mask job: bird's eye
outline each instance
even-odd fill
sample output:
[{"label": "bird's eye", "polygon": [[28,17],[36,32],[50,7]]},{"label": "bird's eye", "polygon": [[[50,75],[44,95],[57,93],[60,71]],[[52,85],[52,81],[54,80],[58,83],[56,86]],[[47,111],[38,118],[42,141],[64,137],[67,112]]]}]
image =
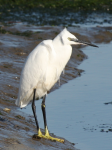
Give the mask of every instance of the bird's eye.
[{"label": "bird's eye", "polygon": [[68,37],[68,40],[71,41],[71,39],[72,38]]}]

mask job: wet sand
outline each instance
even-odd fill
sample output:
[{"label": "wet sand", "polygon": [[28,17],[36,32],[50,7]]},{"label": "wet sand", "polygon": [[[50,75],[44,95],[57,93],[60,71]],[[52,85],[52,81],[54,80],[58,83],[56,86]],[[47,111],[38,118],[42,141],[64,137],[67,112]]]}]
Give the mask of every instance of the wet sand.
[{"label": "wet sand", "polygon": [[[24,62],[27,56],[38,43],[45,39],[52,39],[64,28],[60,27],[52,27],[48,26],[44,27],[26,25],[21,23],[17,23],[15,24],[10,24],[6,26],[1,25],[0,40],[0,83],[1,83],[0,90],[1,95],[0,96],[0,148],[6,150],[4,149],[17,150],[23,150],[38,149],[51,149],[55,150],[56,149],[75,149],[74,146],[75,143],[71,143],[66,140],[64,144],[47,140],[41,139],[37,141],[32,139],[32,135],[36,133],[36,129],[35,122],[33,116],[25,114],[19,109],[15,106],[15,100],[17,97],[19,82],[21,70]],[[101,42],[109,43],[112,38],[112,27],[104,27],[96,26],[98,27],[85,28],[75,27],[70,27],[67,29],[77,36],[81,40],[87,41],[91,41],[95,43],[103,43]],[[77,67],[83,60],[88,57],[80,50],[85,46],[76,46],[78,47],[73,46],[73,51],[72,56],[70,60],[65,69],[65,74],[61,76],[60,85],[66,83],[74,78],[81,75],[82,70],[77,69]],[[59,82],[52,88],[51,92],[52,91],[59,87]],[[4,108],[9,108],[9,111],[4,110]],[[50,134],[55,137],[53,133]]]}]

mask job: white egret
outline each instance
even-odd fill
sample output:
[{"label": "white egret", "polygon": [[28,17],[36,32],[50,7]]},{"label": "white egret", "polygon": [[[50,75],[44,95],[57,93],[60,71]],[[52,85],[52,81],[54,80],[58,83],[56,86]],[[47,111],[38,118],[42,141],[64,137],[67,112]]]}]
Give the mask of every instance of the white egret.
[{"label": "white egret", "polygon": [[[54,138],[50,136],[48,131],[46,118],[45,103],[46,95],[47,93],[59,79],[62,72],[66,65],[69,60],[72,53],[72,49],[71,45],[82,44],[84,44],[96,47],[98,46],[86,42],[80,41],[72,34],[65,28],[65,29],[52,40],[45,40],[38,45],[36,47],[29,55],[27,58],[23,67],[20,79],[19,92],[18,97],[16,101],[16,105],[17,105],[21,108],[25,107],[31,100],[32,102],[32,109],[34,116],[37,128],[37,137],[40,137],[58,141],[63,143],[65,141],[62,139]],[[41,106],[43,114],[45,131],[45,135],[42,134],[40,130],[36,115],[36,112],[35,99],[42,99],[40,98],[44,99],[42,101],[42,106]]]}]

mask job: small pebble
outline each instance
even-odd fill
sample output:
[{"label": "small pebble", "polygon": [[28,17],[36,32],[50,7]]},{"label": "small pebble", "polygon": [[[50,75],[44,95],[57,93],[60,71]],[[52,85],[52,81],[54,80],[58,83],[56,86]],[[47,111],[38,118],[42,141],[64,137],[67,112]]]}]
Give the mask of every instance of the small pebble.
[{"label": "small pebble", "polygon": [[5,108],[2,110],[8,113],[12,110],[8,108]]}]

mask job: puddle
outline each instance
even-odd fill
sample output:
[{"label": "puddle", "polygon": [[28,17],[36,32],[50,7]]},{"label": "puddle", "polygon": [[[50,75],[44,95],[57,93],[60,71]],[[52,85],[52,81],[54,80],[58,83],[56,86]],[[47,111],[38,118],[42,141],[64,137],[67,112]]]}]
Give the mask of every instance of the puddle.
[{"label": "puddle", "polygon": [[[112,109],[112,105],[106,105],[104,104],[112,101],[112,79],[111,81],[112,73],[112,65],[111,67],[112,61],[112,43],[108,44],[100,44],[98,48],[86,47],[82,50],[88,55],[88,59],[83,62],[78,68],[85,70],[81,77],[79,77],[65,84],[58,89],[48,95],[47,98],[46,103],[48,127],[51,133],[53,133],[59,136],[63,137],[72,142],[76,144],[75,147],[81,150],[112,150],[112,141],[111,143],[112,135],[112,115],[111,111]],[[37,111],[37,115],[39,122],[41,128],[44,128],[43,120],[42,116],[41,107],[41,100],[36,102]],[[30,105],[25,108],[27,109],[22,109],[22,111],[28,114],[32,114],[31,106]]]},{"label": "puddle", "polygon": [[[21,46],[25,46],[29,45],[25,43],[27,41],[27,43],[31,43],[27,40],[20,37],[21,38],[19,38],[15,36],[14,37],[10,35],[9,35],[5,34],[7,35],[2,35],[2,37],[0,37],[0,43],[5,47],[16,47]],[[24,41],[25,41],[25,42],[24,43]]]},{"label": "puddle", "polygon": [[17,22],[12,22],[8,24],[13,24],[14,26],[15,27],[11,26],[13,27],[9,26],[11,30],[12,29],[13,30],[14,29],[18,30],[18,29],[22,32],[29,31],[36,32],[41,33],[39,32],[44,32],[44,30],[39,28],[38,26],[30,25],[26,24],[28,23],[23,22],[19,22],[15,21]]}]

